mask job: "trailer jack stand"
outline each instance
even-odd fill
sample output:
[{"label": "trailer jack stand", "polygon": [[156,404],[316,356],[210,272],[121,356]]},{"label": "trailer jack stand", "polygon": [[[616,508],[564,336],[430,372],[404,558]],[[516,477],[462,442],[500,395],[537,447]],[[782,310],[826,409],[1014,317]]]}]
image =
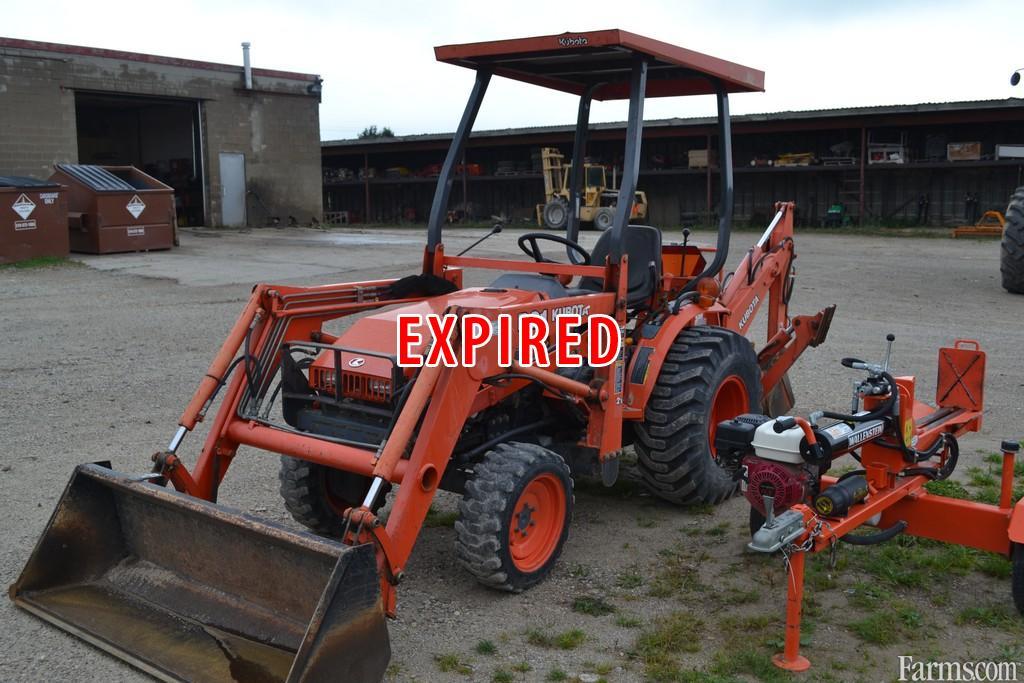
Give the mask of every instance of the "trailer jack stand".
[{"label": "trailer jack stand", "polygon": [[799,654],[800,638],[800,626],[802,607],[805,561],[806,553],[799,550],[788,555],[789,580],[787,593],[786,621],[784,647],[784,651],[772,657],[772,661],[774,665],[782,669],[793,672],[802,672],[808,670],[811,665],[808,659]]}]

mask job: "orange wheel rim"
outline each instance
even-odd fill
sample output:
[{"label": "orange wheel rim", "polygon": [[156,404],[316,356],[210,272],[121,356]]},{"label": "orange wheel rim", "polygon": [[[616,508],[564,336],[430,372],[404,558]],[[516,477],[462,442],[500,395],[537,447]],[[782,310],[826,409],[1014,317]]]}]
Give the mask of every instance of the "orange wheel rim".
[{"label": "orange wheel rim", "polygon": [[749,396],[746,386],[740,377],[736,375],[730,375],[722,381],[716,390],[711,403],[708,429],[709,443],[713,451],[717,426],[720,422],[731,419],[749,410]]},{"label": "orange wheel rim", "polygon": [[562,481],[552,473],[543,473],[530,481],[519,497],[513,508],[509,532],[509,543],[512,562],[519,571],[526,573],[537,571],[549,560],[557,548],[565,524],[566,501]]}]

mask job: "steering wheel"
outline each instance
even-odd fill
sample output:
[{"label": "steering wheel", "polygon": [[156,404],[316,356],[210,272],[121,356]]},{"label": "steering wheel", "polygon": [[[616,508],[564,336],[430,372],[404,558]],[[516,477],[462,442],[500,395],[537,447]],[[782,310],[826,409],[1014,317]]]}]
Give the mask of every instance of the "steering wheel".
[{"label": "steering wheel", "polygon": [[581,265],[590,265],[592,261],[590,253],[579,244],[565,237],[542,232],[532,232],[521,235],[517,240],[517,244],[524,253],[539,263],[557,263],[557,262],[544,257],[537,242],[541,240],[546,240],[561,244],[571,249],[582,257],[583,261]]}]

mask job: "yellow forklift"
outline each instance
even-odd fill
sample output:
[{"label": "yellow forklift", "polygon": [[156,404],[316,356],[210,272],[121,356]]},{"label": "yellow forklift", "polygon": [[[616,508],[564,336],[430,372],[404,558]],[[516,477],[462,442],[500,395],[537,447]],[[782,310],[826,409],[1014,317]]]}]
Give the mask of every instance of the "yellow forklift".
[{"label": "yellow forklift", "polygon": [[[571,163],[565,163],[564,155],[556,148],[542,148],[541,153],[545,193],[545,203],[536,205],[537,222],[540,227],[556,230],[565,229],[569,216]],[[602,232],[612,227],[618,193],[614,168],[612,184],[607,184],[606,169],[603,165],[585,163],[583,188],[578,199],[578,214],[581,225],[587,224]],[[646,193],[636,190],[630,217],[631,222],[646,220],[648,208]]]}]

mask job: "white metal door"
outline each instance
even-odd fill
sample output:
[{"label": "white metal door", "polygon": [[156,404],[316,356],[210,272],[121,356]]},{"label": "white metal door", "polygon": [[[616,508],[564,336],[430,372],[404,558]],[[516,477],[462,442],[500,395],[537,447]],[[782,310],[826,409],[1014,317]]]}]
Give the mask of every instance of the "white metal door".
[{"label": "white metal door", "polygon": [[245,166],[245,156],[240,153],[219,153],[220,167],[221,203],[222,225],[230,227],[240,227],[245,225],[246,221],[245,201],[246,193]]}]

